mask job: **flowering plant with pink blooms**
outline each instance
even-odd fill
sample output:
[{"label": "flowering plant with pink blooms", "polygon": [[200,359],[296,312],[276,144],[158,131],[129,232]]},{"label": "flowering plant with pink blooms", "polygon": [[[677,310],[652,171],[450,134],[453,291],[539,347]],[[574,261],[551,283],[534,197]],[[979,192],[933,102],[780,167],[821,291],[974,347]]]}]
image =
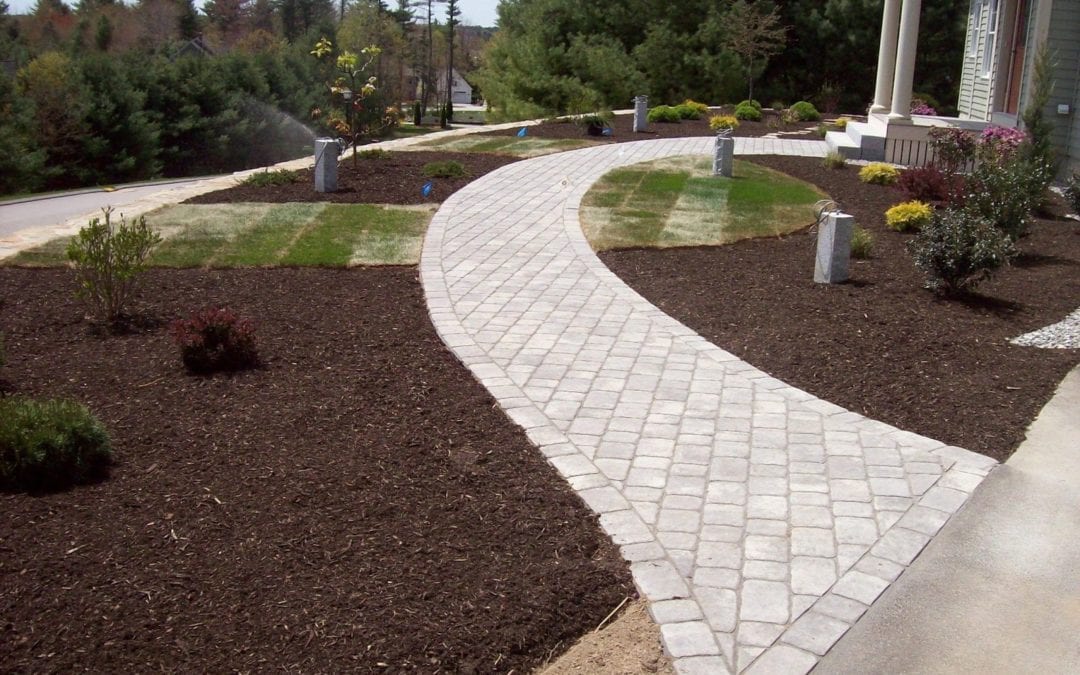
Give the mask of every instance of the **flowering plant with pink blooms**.
[{"label": "flowering plant with pink blooms", "polygon": [[914,99],[911,106],[910,113],[916,115],[935,116],[939,115],[936,110],[921,99]]},{"label": "flowering plant with pink blooms", "polygon": [[992,125],[985,128],[980,135],[980,143],[985,145],[990,144],[1002,144],[1014,149],[1027,140],[1027,134],[1021,129]]}]

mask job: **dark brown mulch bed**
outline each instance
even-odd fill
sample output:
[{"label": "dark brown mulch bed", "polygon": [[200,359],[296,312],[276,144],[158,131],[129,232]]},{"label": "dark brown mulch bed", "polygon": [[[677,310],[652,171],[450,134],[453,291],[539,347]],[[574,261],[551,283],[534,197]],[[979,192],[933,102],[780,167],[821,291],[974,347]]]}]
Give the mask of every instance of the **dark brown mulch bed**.
[{"label": "dark brown mulch bed", "polygon": [[[633,132],[633,114],[621,114],[615,116],[611,123],[612,133],[611,137],[600,137],[588,136],[584,127],[569,121],[546,121],[538,125],[529,126],[527,132],[528,137],[559,139],[584,139],[601,142],[627,142],[665,138],[717,135],[709,128],[708,115],[699,120],[683,120],[678,123],[650,123],[646,132]],[[814,129],[818,123],[802,123],[769,125],[768,118],[776,116],[769,111],[761,122],[742,121],[733,135],[741,137],[757,137],[776,132],[784,132],[784,138],[820,140]],[[502,136],[512,136],[519,132],[518,128],[487,132],[481,135]],[[715,111],[709,115],[720,113]]]},{"label": "dark brown mulch bed", "polygon": [[815,233],[806,231],[782,238],[745,241],[724,247],[618,251],[600,254],[605,263],[652,302],[720,346],[781,379],[825,399],[893,425],[1002,459],[1007,458],[1024,438],[1025,430],[1067,372],[1080,361],[1080,350],[1053,350],[1009,345],[1007,339],[1061,320],[1080,305],[1080,225],[1070,220],[1042,220],[1020,244],[1022,254],[1014,266],[978,288],[979,294],[964,300],[941,300],[925,289],[905,247],[912,235],[893,232],[884,226],[884,210],[905,198],[895,188],[864,185],[857,180],[857,166],[828,172],[816,158],[764,157],[752,160],[816,184],[839,200],[875,238],[872,260],[854,262],[851,282],[834,286],[813,284]]},{"label": "dark brown mulch bed", "polygon": [[[0,329],[7,333],[8,364],[2,372],[19,393],[40,397],[72,397],[87,404],[110,429],[119,460],[108,481],[50,495],[0,494],[0,670],[65,672],[226,671],[384,672],[524,672],[599,622],[633,589],[626,566],[584,505],[440,342],[429,324],[415,268],[334,270],[150,271],[137,304],[142,329],[106,337],[90,329],[72,295],[74,281],[66,271],[2,268]],[[256,321],[264,368],[231,376],[186,376],[162,322],[213,302],[226,302]]]},{"label": "dark brown mulch bed", "polygon": [[[347,158],[341,161],[338,172],[338,190],[331,193],[319,193],[314,190],[313,170],[300,170],[297,182],[277,186],[259,187],[244,185],[196,196],[183,203],[202,204],[245,202],[268,202],[272,203],[303,202],[365,203],[406,205],[410,204],[439,203],[474,179],[519,159],[515,157],[486,153],[468,153],[413,151],[392,151],[380,158],[358,157],[354,167],[352,159]],[[423,172],[424,165],[431,162],[449,160],[460,162],[465,167],[466,175],[460,178],[427,178]],[[433,182],[433,191],[427,198],[422,193],[422,187],[429,181]]]}]

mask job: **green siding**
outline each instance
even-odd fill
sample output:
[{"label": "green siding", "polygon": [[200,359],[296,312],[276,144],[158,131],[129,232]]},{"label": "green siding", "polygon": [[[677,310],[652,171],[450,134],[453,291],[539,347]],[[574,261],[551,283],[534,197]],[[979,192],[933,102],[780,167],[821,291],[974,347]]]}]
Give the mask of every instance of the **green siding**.
[{"label": "green siding", "polygon": [[[993,78],[984,76],[984,55],[990,11],[988,5],[977,0],[971,0],[971,8],[978,6],[978,12],[973,12],[969,9],[968,27],[958,105],[960,118],[986,121],[990,120]],[[978,28],[977,35],[973,29],[976,24]]]},{"label": "green siding", "polygon": [[[1055,125],[1053,140],[1060,153],[1063,165],[1080,168],[1080,116],[1076,110],[1080,102],[1080,0],[1056,0],[1053,5],[1048,40],[1055,61],[1054,78],[1054,89],[1050,104],[1045,112]],[[1068,104],[1072,110],[1068,116],[1059,115],[1056,108],[1060,104]]]}]

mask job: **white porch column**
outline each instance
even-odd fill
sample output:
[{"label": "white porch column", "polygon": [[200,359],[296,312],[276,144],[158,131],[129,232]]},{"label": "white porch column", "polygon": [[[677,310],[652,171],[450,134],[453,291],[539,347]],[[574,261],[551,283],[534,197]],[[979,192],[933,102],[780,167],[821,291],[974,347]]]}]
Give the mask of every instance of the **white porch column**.
[{"label": "white porch column", "polygon": [[894,120],[910,119],[910,110],[921,7],[921,0],[904,0],[900,19],[897,63],[893,85],[890,118]]},{"label": "white porch column", "polygon": [[870,113],[888,113],[891,108],[891,97],[896,63],[897,45],[901,0],[887,0],[884,4],[874,100]]}]

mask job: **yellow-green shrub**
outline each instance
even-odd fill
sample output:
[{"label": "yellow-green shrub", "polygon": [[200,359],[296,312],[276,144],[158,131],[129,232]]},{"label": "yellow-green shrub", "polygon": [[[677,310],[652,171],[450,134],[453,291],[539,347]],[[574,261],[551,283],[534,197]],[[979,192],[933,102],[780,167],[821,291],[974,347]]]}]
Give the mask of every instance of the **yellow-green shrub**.
[{"label": "yellow-green shrub", "polygon": [[739,120],[735,117],[731,115],[717,115],[710,117],[709,122],[710,129],[714,132],[724,128],[736,129],[739,125]]},{"label": "yellow-green shrub", "polygon": [[851,120],[847,117],[840,117],[833,121],[833,126],[839,130],[845,130],[847,125]]},{"label": "yellow-green shrub", "polygon": [[862,182],[881,185],[890,185],[895,183],[899,177],[899,170],[887,163],[874,162],[869,164],[859,171],[859,178]]},{"label": "yellow-green shrub", "polygon": [[928,223],[933,213],[933,209],[929,204],[919,201],[910,201],[893,206],[885,212],[887,226],[898,232],[920,229]]},{"label": "yellow-green shrub", "polygon": [[706,104],[694,101],[691,99],[686,99],[681,105],[692,110],[697,113],[698,117],[708,114],[709,110],[708,106]]}]

